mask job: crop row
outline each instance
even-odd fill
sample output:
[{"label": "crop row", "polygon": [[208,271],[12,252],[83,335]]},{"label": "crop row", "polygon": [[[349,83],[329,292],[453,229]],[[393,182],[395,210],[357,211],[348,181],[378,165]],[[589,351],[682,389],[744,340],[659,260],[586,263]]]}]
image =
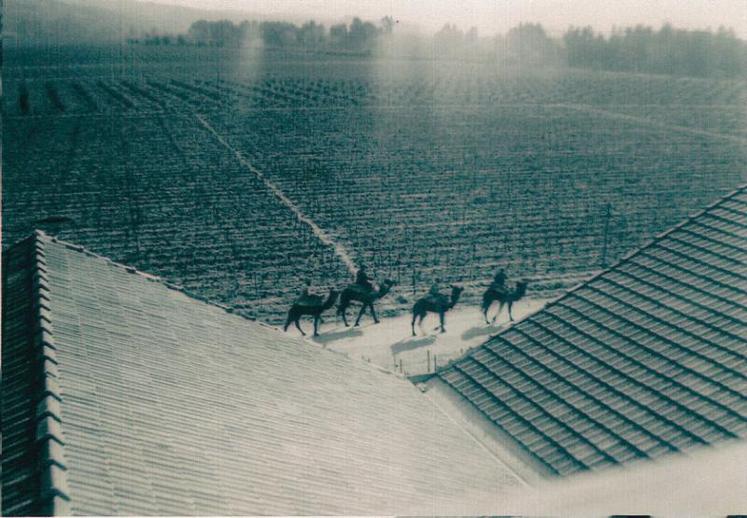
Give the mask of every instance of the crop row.
[{"label": "crop row", "polygon": [[[90,77],[9,81],[4,110],[8,116],[3,135],[3,239],[5,246],[39,226],[115,259],[164,276],[204,296],[235,306],[248,315],[276,322],[307,280],[320,290],[344,285],[350,277],[337,256],[321,242],[236,157],[199,124],[194,112],[207,118],[228,143],[281,188],[302,210],[380,277],[396,278],[400,285],[385,306],[402,308],[434,280],[480,285],[500,266],[507,267],[512,279],[527,275],[549,286],[559,279],[577,279],[614,260],[744,180],[747,160],[743,145],[718,135],[744,135],[744,112],[732,108],[745,90],[741,84],[578,73],[560,77],[377,79],[270,74],[255,78],[189,78],[163,75],[114,78]],[[621,119],[559,105],[583,101],[632,118]],[[712,132],[713,136],[667,129],[667,124]],[[648,102],[671,103],[667,108],[649,109]],[[645,94],[630,103],[635,87]],[[480,293],[472,289],[467,300]]]},{"label": "crop row", "polygon": [[271,320],[278,317],[308,280],[321,289],[346,280],[348,275],[339,259],[265,189],[255,176],[244,171],[230,154],[191,119],[155,118],[119,119],[115,125],[107,119],[57,118],[27,134],[34,119],[13,124],[9,138],[19,143],[25,134],[30,136],[22,147],[10,147],[6,150],[3,213],[5,245],[12,242],[38,226],[114,259],[163,276],[203,296],[232,305],[247,315]]},{"label": "crop row", "polygon": [[445,282],[486,279],[498,265],[509,267],[514,275],[559,275],[589,271],[616,259],[646,239],[739,182],[743,175],[745,154],[741,146],[717,142],[703,145],[692,136],[645,129],[558,109],[524,107],[481,112],[445,113],[443,122],[433,113],[421,116],[416,110],[369,114],[313,114],[305,118],[296,113],[253,114],[251,125],[240,115],[220,118],[218,125],[231,141],[323,227],[331,230],[378,272],[418,287],[438,278]]},{"label": "crop row", "polygon": [[186,79],[160,76],[122,79],[83,79],[52,81],[8,81],[4,110],[8,114],[53,114],[101,111],[105,112],[167,110],[223,111],[227,112],[269,109],[347,109],[370,108],[393,109],[416,106],[432,109],[520,104],[539,105],[576,104],[595,107],[671,125],[692,127],[717,133],[744,135],[747,122],[747,83],[736,81],[732,82],[608,75],[574,72],[553,76],[466,77],[430,78],[367,78],[341,79],[318,77],[259,77],[246,80],[198,77]]}]

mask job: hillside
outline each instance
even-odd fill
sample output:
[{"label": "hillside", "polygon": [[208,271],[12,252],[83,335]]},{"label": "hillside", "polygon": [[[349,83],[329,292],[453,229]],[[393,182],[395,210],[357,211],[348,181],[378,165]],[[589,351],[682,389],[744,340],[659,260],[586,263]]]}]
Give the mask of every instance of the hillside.
[{"label": "hillside", "polygon": [[116,42],[148,32],[172,34],[185,32],[193,22],[200,19],[213,20],[225,19],[239,21],[253,15],[245,12],[233,11],[206,10],[131,0],[4,0],[3,32],[5,44],[13,46],[56,46],[70,44]]}]

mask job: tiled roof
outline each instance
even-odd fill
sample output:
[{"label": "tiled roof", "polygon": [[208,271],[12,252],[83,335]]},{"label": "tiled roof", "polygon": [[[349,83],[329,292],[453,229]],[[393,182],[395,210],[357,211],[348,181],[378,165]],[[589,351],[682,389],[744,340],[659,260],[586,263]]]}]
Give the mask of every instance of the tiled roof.
[{"label": "tiled roof", "polygon": [[414,512],[434,514],[442,503],[452,510],[467,509],[473,501],[495,502],[505,491],[520,484],[518,478],[407,381],[365,363],[291,338],[279,331],[192,298],[155,279],[39,233],[11,248],[3,255],[2,514],[206,514],[345,514]]},{"label": "tiled roof", "polygon": [[733,441],[706,448],[695,449],[685,454],[668,456],[656,461],[639,463],[625,468],[591,472],[561,479],[554,478],[520,490],[503,503],[503,512],[525,516],[742,516],[747,507],[747,441]]},{"label": "tiled roof", "polygon": [[563,475],[658,456],[745,435],[747,428],[747,293],[745,262],[747,258],[747,188],[741,188],[624,258],[619,263],[549,304],[545,309],[509,327],[461,359],[442,369],[437,375],[486,416],[503,434],[507,434],[521,451],[539,461],[549,474]]}]

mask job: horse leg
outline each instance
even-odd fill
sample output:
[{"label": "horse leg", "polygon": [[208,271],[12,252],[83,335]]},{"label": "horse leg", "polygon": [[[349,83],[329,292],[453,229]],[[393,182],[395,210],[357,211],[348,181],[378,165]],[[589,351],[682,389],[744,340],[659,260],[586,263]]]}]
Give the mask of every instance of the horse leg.
[{"label": "horse leg", "polygon": [[314,318],[314,337],[319,336],[318,329],[320,321],[320,316],[318,315],[317,314]]},{"label": "horse leg", "polygon": [[413,310],[412,320],[411,322],[412,336],[416,336],[415,328],[415,324],[417,317],[417,315],[415,311]]},{"label": "horse leg", "polygon": [[427,314],[427,311],[421,311],[419,315],[419,324],[418,322],[419,327],[424,334],[428,334],[427,333],[423,328],[423,321]]},{"label": "horse leg", "polygon": [[514,320],[512,316],[512,306],[513,302],[509,301],[508,304],[508,310],[510,321],[513,322]]},{"label": "horse leg", "polygon": [[445,333],[444,321],[445,317],[445,313],[444,311],[440,311],[439,313],[440,327],[440,331],[441,333]]},{"label": "horse leg", "polygon": [[296,327],[301,333],[304,336],[306,336],[306,334],[302,329],[299,322],[300,320],[300,316],[301,315],[297,316],[294,322]]}]

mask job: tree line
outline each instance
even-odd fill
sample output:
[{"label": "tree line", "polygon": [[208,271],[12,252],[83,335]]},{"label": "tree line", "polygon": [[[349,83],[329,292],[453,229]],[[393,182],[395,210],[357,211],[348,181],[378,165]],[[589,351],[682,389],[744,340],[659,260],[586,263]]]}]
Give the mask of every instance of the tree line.
[{"label": "tree line", "polygon": [[571,66],[616,71],[626,71],[704,77],[723,77],[730,78],[747,75],[747,43],[739,39],[732,30],[720,28],[715,32],[709,31],[676,29],[667,23],[658,30],[643,26],[616,30],[608,37],[595,33],[590,27],[572,28],[565,33],[562,39],[567,57],[567,63]]},{"label": "tree line", "polygon": [[355,17],[350,24],[341,23],[327,27],[314,21],[309,21],[299,26],[293,23],[281,21],[246,21],[236,24],[228,20],[216,21],[199,20],[192,24],[185,35],[171,36],[149,35],[142,40],[148,44],[168,44],[172,43],[234,48],[251,47],[259,44],[274,48],[293,48],[332,49],[366,53],[373,52],[379,35],[391,33],[394,23],[390,17],[386,17],[376,24]]},{"label": "tree line", "polygon": [[[676,29],[667,24],[657,30],[644,26],[614,30],[608,35],[595,32],[591,27],[570,27],[561,37],[551,37],[540,24],[525,23],[511,29],[504,35],[480,37],[476,28],[463,31],[455,25],[447,24],[431,37],[421,37],[418,54],[428,54],[437,59],[467,59],[525,66],[567,66],[599,70],[639,72],[685,76],[734,78],[747,76],[747,42],[738,38],[732,30],[720,28],[716,31]],[[350,24],[341,23],[327,27],[312,20],[300,25],[282,21],[245,21],[237,24],[230,21],[195,21],[185,34],[174,36],[146,35],[144,43],[231,47],[251,47],[259,44],[272,48],[296,48],[345,51],[369,54],[375,52],[385,55],[397,52],[394,20],[388,16],[376,23],[354,18]]]},{"label": "tree line", "polygon": [[486,39],[479,38],[475,27],[464,32],[449,23],[433,36],[434,55],[456,57],[474,55],[493,58],[501,63],[533,66],[562,65],[599,70],[635,72],[700,77],[734,78],[747,76],[747,43],[737,37],[733,30],[720,28],[716,31],[675,29],[667,23],[658,30],[644,26],[613,30],[608,36],[596,32],[590,27],[571,27],[559,38],[550,37],[540,24],[525,23],[511,29],[505,34]]}]

